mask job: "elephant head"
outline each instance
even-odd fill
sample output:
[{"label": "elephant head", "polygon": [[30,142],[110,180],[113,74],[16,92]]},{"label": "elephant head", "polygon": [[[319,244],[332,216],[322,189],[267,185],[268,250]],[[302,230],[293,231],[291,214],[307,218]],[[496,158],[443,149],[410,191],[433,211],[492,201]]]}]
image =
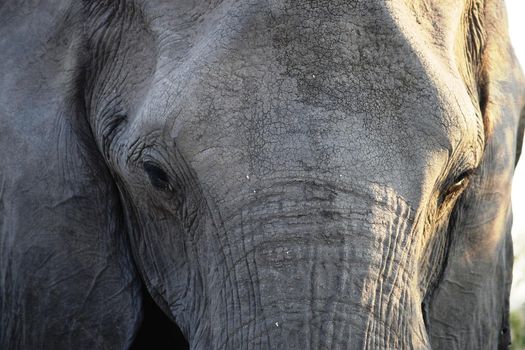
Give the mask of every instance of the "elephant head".
[{"label": "elephant head", "polygon": [[0,6],[1,93],[0,98],[0,343],[3,348],[129,348],[142,327],[157,328],[145,314],[145,299],[164,313],[167,323],[177,324],[192,349],[455,349],[506,348],[510,340],[507,322],[512,263],[510,184],[523,133],[524,81],[509,43],[504,6],[500,0],[424,1],[273,0],[87,1],[46,0],[7,3]]}]

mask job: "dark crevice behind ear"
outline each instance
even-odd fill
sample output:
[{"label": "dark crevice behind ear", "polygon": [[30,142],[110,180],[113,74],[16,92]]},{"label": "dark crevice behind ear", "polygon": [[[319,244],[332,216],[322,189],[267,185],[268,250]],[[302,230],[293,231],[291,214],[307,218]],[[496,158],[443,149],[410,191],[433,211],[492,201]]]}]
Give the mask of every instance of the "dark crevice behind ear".
[{"label": "dark crevice behind ear", "polygon": [[525,106],[521,111],[517,134],[517,144],[515,160],[515,166],[516,166],[520,158],[521,152],[522,152],[523,142],[525,127]]},{"label": "dark crevice behind ear", "polygon": [[489,100],[489,93],[487,83],[481,80],[478,84],[478,93],[479,107],[483,121],[485,142],[492,133],[492,125],[488,113],[487,109]]},{"label": "dark crevice behind ear", "polygon": [[144,286],[143,291],[143,320],[135,339],[130,349],[135,350],[153,349],[160,350],[189,350],[189,345],[178,326],[170,320],[156,304]]}]

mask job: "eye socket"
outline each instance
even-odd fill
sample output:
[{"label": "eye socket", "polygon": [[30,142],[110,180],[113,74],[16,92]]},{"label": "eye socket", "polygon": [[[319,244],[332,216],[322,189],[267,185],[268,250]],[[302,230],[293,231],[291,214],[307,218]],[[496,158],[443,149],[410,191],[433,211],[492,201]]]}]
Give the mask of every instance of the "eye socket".
[{"label": "eye socket", "polygon": [[168,175],[161,167],[156,164],[152,162],[144,162],[143,167],[145,171],[148,176],[151,183],[156,189],[166,191],[171,191],[172,189]]}]

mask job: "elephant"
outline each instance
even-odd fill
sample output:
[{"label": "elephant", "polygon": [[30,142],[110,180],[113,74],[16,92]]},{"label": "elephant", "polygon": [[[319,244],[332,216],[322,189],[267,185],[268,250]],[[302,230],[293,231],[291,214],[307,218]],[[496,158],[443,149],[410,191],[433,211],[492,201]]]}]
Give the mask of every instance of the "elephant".
[{"label": "elephant", "polygon": [[104,0],[25,0],[0,3],[0,349],[133,349],[142,348],[243,349],[507,349],[511,339],[508,323],[512,260],[510,188],[515,165],[519,157],[525,122],[525,81],[508,37],[505,7],[502,0]]}]

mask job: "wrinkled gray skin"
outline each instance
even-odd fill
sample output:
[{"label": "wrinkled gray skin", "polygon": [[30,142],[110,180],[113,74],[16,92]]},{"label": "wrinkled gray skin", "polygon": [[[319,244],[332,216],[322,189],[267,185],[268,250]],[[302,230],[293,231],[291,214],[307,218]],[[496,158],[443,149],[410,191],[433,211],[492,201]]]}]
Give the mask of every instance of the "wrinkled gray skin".
[{"label": "wrinkled gray skin", "polygon": [[523,126],[524,82],[509,44],[503,5],[499,0],[436,1],[278,0],[68,1],[5,1],[0,8],[0,349],[117,349],[130,347],[142,321],[144,299],[148,294],[182,331],[193,349],[505,349],[509,341],[508,304],[512,265],[510,186]]}]

